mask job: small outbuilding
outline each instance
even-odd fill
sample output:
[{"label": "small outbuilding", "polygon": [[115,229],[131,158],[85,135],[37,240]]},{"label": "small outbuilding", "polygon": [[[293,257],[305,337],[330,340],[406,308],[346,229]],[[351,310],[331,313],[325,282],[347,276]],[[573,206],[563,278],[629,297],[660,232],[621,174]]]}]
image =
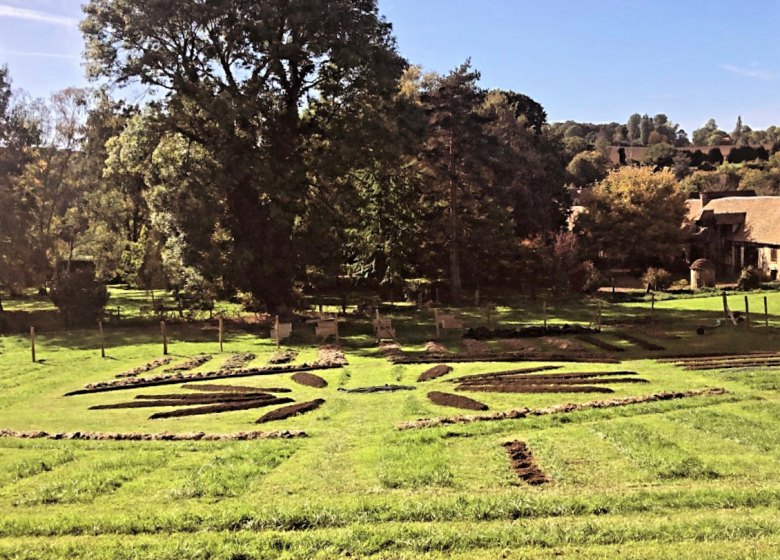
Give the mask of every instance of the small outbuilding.
[{"label": "small outbuilding", "polygon": [[690,268],[691,272],[691,290],[697,290],[704,287],[715,287],[716,283],[716,267],[712,261],[705,259],[699,259],[692,264]]}]

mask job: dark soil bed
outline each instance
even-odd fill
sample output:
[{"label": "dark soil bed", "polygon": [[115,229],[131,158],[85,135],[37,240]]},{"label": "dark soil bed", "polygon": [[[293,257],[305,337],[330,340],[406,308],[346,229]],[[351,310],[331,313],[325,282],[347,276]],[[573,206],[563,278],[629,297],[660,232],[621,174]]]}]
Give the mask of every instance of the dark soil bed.
[{"label": "dark soil bed", "polygon": [[560,369],[563,367],[561,366],[543,366],[541,367],[512,370],[482,374],[467,375],[452,379],[450,381],[458,383],[465,383],[475,381],[481,381],[506,377],[537,373]]},{"label": "dark soil bed", "polygon": [[518,441],[504,443],[503,445],[506,449],[510,459],[513,471],[523,480],[530,485],[538,485],[550,482],[535,461],[530,450],[524,442]]},{"label": "dark soil bed", "polygon": [[364,394],[383,393],[416,390],[416,387],[411,386],[389,385],[383,385],[385,386],[365,387],[364,388],[348,389],[338,388],[339,392],[349,393]]},{"label": "dark soil bed", "polygon": [[719,362],[715,362],[707,364],[695,364],[687,365],[683,368],[687,371],[702,371],[724,369],[758,368],[773,368],[780,367],[780,361],[753,360],[751,361],[741,361]]},{"label": "dark soil bed", "polygon": [[614,336],[649,351],[662,351],[666,349],[659,345],[634,336],[627,333],[620,331],[622,332],[618,332],[612,333]]},{"label": "dark soil bed", "polygon": [[304,403],[296,404],[283,407],[276,409],[265,414],[255,422],[257,423],[263,423],[280,420],[300,415],[317,409],[325,403],[325,400],[321,399],[316,399],[316,400]]},{"label": "dark soil bed", "polygon": [[140,400],[124,403],[120,403],[105,405],[96,405],[89,408],[89,410],[100,410],[119,409],[142,408],[190,406],[251,402],[268,400],[269,401],[277,399],[272,395],[257,395],[242,397],[234,395],[232,398],[205,398],[187,400],[183,399]]},{"label": "dark soil bed", "polygon": [[453,367],[446,365],[438,365],[421,374],[416,381],[423,382],[439,378],[453,371]]},{"label": "dark soil bed", "polygon": [[[491,363],[507,363],[547,361],[569,363],[598,363],[617,364],[621,362],[614,358],[606,356],[579,356],[567,354],[539,352],[535,353],[513,352],[485,354],[477,356],[465,354],[451,354],[446,357],[446,361],[452,363],[472,363],[476,362]],[[441,357],[419,354],[406,354],[399,356],[395,356],[388,359],[395,364],[435,364],[442,361]]]},{"label": "dark soil bed", "polygon": [[213,400],[211,401],[252,400],[260,398],[273,397],[273,395],[260,391],[256,391],[251,393],[225,392],[199,393],[189,394],[174,394],[152,395],[139,395],[134,398],[138,400],[167,400],[190,401]]},{"label": "dark soil bed", "polygon": [[495,393],[524,393],[528,394],[539,393],[611,393],[615,392],[611,388],[580,385],[571,385],[559,384],[541,385],[517,383],[497,383],[495,384],[479,386],[475,385],[457,386],[455,390],[460,391]]},{"label": "dark soil bed", "polygon": [[292,380],[299,384],[311,387],[318,388],[324,388],[328,385],[326,380],[318,376],[309,373],[301,372],[302,373],[297,373],[292,376]]},{"label": "dark soil bed", "polygon": [[597,334],[600,330],[576,325],[548,325],[547,327],[541,326],[535,326],[518,329],[499,329],[491,330],[485,327],[478,327],[469,329],[465,332],[463,337],[478,340],[514,339],[521,338],[539,338],[549,336],[572,335]]},{"label": "dark soil bed", "polygon": [[254,392],[277,393],[288,393],[292,390],[285,388],[262,388],[243,386],[220,385],[206,384],[201,385],[197,384],[186,384],[181,386],[181,389],[210,392],[227,392],[250,393]]},{"label": "dark soil bed", "polygon": [[181,409],[153,414],[149,419],[159,419],[219,413],[233,411],[247,410],[295,402],[289,398],[275,398],[273,399],[246,401],[220,404],[193,408]]},{"label": "dark soil bed", "polygon": [[490,381],[494,379],[508,379],[520,381],[530,380],[529,381],[547,380],[551,381],[572,380],[587,379],[608,378],[639,375],[635,372],[625,371],[619,371],[617,372],[575,372],[528,374],[514,374],[510,373],[502,374],[484,374],[486,377],[476,377],[466,376],[452,381],[464,384],[482,384]]},{"label": "dark soil bed", "polygon": [[197,368],[208,362],[213,358],[209,355],[199,355],[201,356],[196,356],[179,365],[169,368],[164,371],[169,372],[179,372],[192,370]]},{"label": "dark soil bed", "polygon": [[604,350],[612,352],[624,352],[625,349],[611,344],[595,337],[590,335],[581,335],[576,337],[579,341],[585,342],[592,345]]},{"label": "dark soil bed", "polygon": [[6,437],[22,439],[78,440],[93,441],[245,441],[267,439],[287,439],[303,437],[308,437],[307,432],[286,430],[267,432],[239,432],[231,434],[219,434],[200,432],[192,432],[180,434],[165,432],[155,434],[134,432],[126,433],[78,431],[72,432],[59,432],[51,433],[40,431],[22,431],[0,430],[0,437]]},{"label": "dark soil bed", "polygon": [[172,361],[172,357],[165,357],[163,358],[157,359],[147,364],[119,374],[114,377],[119,378],[135,377],[143,373],[146,373],[153,370],[168,364]]},{"label": "dark soil bed", "polygon": [[656,363],[683,363],[693,361],[731,360],[736,360],[780,357],[780,352],[760,352],[744,354],[720,353],[703,353],[682,355],[674,357],[658,359]]},{"label": "dark soil bed", "polygon": [[488,406],[475,400],[471,399],[467,397],[440,392],[429,392],[427,396],[434,403],[438,405],[468,410],[481,411],[488,410]]}]

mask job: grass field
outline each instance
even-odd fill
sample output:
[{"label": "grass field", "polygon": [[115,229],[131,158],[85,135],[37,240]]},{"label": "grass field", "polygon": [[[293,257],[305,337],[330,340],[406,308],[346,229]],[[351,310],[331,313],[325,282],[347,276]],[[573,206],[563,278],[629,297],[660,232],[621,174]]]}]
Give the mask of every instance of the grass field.
[{"label": "grass field", "polygon": [[[368,317],[349,317],[342,326],[341,344],[351,365],[318,373],[328,381],[327,389],[304,388],[285,375],[240,378],[239,385],[287,387],[297,403],[324,397],[326,405],[306,415],[262,425],[253,424],[267,409],[148,421],[153,409],[87,410],[91,405],[131,401],[137,395],[179,392],[177,385],[68,397],[61,395],[158,358],[162,352],[158,328],[107,328],[108,359],[100,358],[98,334],[91,331],[41,333],[37,340],[39,363],[31,363],[28,339],[20,334],[0,338],[0,430],[229,433],[252,430],[305,430],[308,439],[202,442],[139,442],[0,439],[0,558],[125,558],[129,559],[368,558],[777,558],[780,547],[780,368],[691,371],[656,362],[654,358],[676,354],[778,350],[779,315],[770,315],[770,330],[763,327],[763,296],[769,297],[770,310],[780,310],[780,293],[751,294],[751,308],[760,311],[753,328],[725,326],[700,338],[695,326],[723,317],[720,297],[671,300],[657,303],[657,326],[642,320],[650,314],[649,303],[604,305],[603,321],[667,347],[663,352],[649,352],[613,338],[606,338],[626,350],[615,365],[570,364],[565,371],[633,370],[650,384],[614,385],[615,395],[466,393],[489,406],[490,412],[661,392],[723,387],[728,394],[547,416],[404,431],[395,430],[397,422],[462,413],[427,401],[427,391],[453,392],[452,376],[526,367],[492,363],[454,364],[453,374],[420,385],[415,381],[426,365],[394,365],[378,356]],[[233,352],[253,352],[258,358],[250,365],[264,365],[275,350],[262,327],[231,324],[221,356],[212,324],[170,325],[171,352],[177,362],[204,352],[216,357],[199,369],[211,372]],[[404,350],[418,351],[433,337],[432,312],[398,309],[393,318]],[[512,470],[502,442],[524,440],[551,483],[528,487]],[[597,310],[595,301],[549,305],[550,323],[590,322]],[[502,325],[538,324],[542,315],[540,301],[521,308],[498,308],[492,319]],[[298,363],[315,359],[318,344],[312,333],[296,333],[289,346],[300,351]],[[346,394],[337,390],[386,384],[418,386],[414,391],[384,394]],[[468,327],[483,322],[479,310],[463,312]],[[449,350],[462,350],[458,334],[442,339]],[[743,299],[732,297],[732,309],[743,309]]]}]

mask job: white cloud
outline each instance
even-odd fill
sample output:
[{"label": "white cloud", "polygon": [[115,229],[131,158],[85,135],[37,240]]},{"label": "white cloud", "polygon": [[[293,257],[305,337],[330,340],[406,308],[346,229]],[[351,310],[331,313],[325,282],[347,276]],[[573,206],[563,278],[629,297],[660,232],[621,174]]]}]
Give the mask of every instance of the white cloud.
[{"label": "white cloud", "polygon": [[729,64],[725,64],[720,67],[726,70],[753,78],[768,81],[775,80],[778,76],[766,70],[756,69],[749,69],[751,70],[740,68]]},{"label": "white cloud", "polygon": [[79,21],[74,18],[47,13],[4,5],[0,5],[0,17],[6,17],[30,20],[72,27],[77,25]]}]

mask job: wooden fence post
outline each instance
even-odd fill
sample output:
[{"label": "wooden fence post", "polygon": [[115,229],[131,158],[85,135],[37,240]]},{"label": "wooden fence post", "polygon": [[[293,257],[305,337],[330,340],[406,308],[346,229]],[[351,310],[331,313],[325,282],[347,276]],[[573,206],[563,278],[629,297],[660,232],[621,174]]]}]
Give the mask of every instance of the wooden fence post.
[{"label": "wooden fence post", "polygon": [[749,303],[748,296],[745,296],[744,300],[745,300],[746,325],[746,328],[750,329],[750,316]]},{"label": "wooden fence post", "polygon": [[30,333],[31,345],[32,363],[36,363],[35,337],[35,328],[31,326]]},{"label": "wooden fence post", "polygon": [[220,353],[224,352],[223,351],[223,330],[224,326],[223,321],[223,317],[219,316],[219,345]]},{"label": "wooden fence post", "polygon": [[767,296],[764,296],[764,300],[765,320],[765,325],[768,329],[769,325],[769,321],[768,304],[768,300]]},{"label": "wooden fence post", "polygon": [[161,321],[160,325],[161,327],[162,336],[163,340],[163,355],[168,355],[168,348],[167,331],[165,321]]},{"label": "wooden fence post", "polygon": [[651,298],[651,323],[655,323],[656,319],[655,318],[655,302],[656,300],[655,293],[652,293]]},{"label": "wooden fence post", "polygon": [[102,321],[99,321],[99,329],[101,340],[101,357],[104,358],[106,357],[105,348],[105,340],[103,326]]},{"label": "wooden fence post", "polygon": [[440,336],[440,331],[438,315],[438,308],[434,308],[434,314],[436,330],[436,337],[439,338]]},{"label": "wooden fence post", "polygon": [[545,299],[543,302],[543,323],[545,331],[547,330],[547,324],[548,320],[547,313],[547,303]]},{"label": "wooden fence post", "polygon": [[598,308],[598,317],[597,326],[599,331],[601,331],[602,323],[602,303],[599,299]]},{"label": "wooden fence post", "polygon": [[276,343],[277,351],[280,347],[279,324],[279,316],[277,315],[275,319],[275,331]]}]

